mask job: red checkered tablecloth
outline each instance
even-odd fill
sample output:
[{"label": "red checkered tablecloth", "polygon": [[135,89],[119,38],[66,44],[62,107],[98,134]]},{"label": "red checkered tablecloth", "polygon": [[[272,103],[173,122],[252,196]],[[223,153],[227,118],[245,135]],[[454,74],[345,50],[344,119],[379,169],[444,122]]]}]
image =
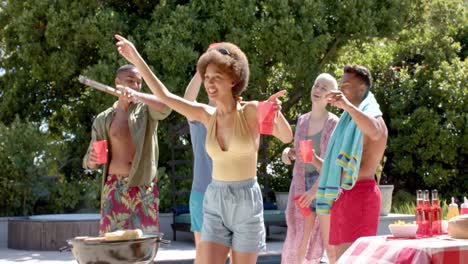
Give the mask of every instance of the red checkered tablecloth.
[{"label": "red checkered tablecloth", "polygon": [[338,261],[339,264],[360,263],[358,264],[373,263],[378,263],[385,264],[389,263],[410,264],[423,264],[427,263],[436,264],[442,263],[453,264],[468,264],[468,240],[459,240],[450,239],[446,236],[418,239],[395,239],[390,236],[375,236],[373,237],[362,237],[355,241],[352,245],[342,256]]}]

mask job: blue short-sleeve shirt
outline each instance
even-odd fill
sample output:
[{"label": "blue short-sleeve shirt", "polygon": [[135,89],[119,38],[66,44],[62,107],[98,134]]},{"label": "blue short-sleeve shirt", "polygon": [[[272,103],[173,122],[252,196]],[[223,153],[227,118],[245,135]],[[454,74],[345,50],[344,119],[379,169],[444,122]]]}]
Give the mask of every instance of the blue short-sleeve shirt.
[{"label": "blue short-sleeve shirt", "polygon": [[212,161],[207,152],[205,146],[207,131],[204,125],[197,121],[188,121],[189,125],[191,139],[194,158],[193,174],[192,191],[195,191],[205,193],[207,186],[212,182]]}]

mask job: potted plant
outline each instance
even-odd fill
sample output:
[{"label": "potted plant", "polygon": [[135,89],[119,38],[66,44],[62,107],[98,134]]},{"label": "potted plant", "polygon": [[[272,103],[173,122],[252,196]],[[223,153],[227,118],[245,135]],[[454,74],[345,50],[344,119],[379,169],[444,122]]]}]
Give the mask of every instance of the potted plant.
[{"label": "potted plant", "polygon": [[385,184],[383,185],[380,184],[380,180],[382,179],[383,169],[387,159],[385,155],[381,161],[376,171],[376,178],[381,194],[381,205],[380,214],[381,216],[385,216],[389,214],[391,209],[392,203],[392,196],[394,188],[394,185]]},{"label": "potted plant", "polygon": [[275,191],[276,204],[279,211],[280,210],[286,210],[286,209],[288,202],[289,191]]},{"label": "potted plant", "polygon": [[292,178],[292,166],[285,166],[280,159],[273,159],[266,170],[270,173],[268,173],[269,188],[271,192],[271,198],[274,193],[274,200],[276,201],[276,205],[278,210],[285,210],[288,202],[289,190]]},{"label": "potted plant", "polygon": [[274,193],[274,195],[276,203],[278,210],[285,210],[288,202],[289,190],[291,179],[287,174],[279,174],[275,175],[272,175],[270,179],[270,184],[271,189]]}]

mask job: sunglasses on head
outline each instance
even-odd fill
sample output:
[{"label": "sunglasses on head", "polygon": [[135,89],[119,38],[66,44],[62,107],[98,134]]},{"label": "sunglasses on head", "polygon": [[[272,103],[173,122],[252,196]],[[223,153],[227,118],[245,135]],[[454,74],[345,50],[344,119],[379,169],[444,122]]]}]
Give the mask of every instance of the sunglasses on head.
[{"label": "sunglasses on head", "polygon": [[228,50],[224,48],[219,48],[215,50],[219,51],[218,52],[224,55],[230,55],[230,54],[229,50]]}]

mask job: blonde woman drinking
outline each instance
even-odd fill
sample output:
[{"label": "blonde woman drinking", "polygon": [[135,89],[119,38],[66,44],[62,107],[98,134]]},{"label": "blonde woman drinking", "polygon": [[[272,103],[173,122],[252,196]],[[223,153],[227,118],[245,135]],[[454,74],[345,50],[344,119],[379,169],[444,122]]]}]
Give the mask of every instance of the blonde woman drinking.
[{"label": "blonde woman drinking", "polygon": [[[337,81],[330,74],[322,73],[316,79],[310,93],[310,99],[312,103],[312,110],[300,116],[297,123],[294,139],[294,148],[285,148],[282,155],[282,159],[284,163],[290,165],[292,160],[295,160],[286,213],[287,226],[288,226],[286,239],[283,246],[282,263],[287,264],[319,263],[323,253],[323,245],[321,237],[323,237],[326,246],[328,243],[328,234],[324,234],[320,235],[319,228],[319,222],[316,216],[315,209],[315,194],[317,190],[311,187],[317,182],[319,175],[319,170],[310,163],[304,162],[300,156],[300,142],[304,140],[313,140],[313,149],[316,155],[323,157],[331,134],[338,121],[338,117],[326,110],[327,102],[325,97],[331,90],[337,90]],[[300,207],[305,208],[310,208],[311,213],[306,216],[302,215]],[[329,246],[326,254],[333,254]],[[297,205],[295,201],[296,197],[299,200]],[[325,221],[324,224],[329,224],[329,221]]]}]

